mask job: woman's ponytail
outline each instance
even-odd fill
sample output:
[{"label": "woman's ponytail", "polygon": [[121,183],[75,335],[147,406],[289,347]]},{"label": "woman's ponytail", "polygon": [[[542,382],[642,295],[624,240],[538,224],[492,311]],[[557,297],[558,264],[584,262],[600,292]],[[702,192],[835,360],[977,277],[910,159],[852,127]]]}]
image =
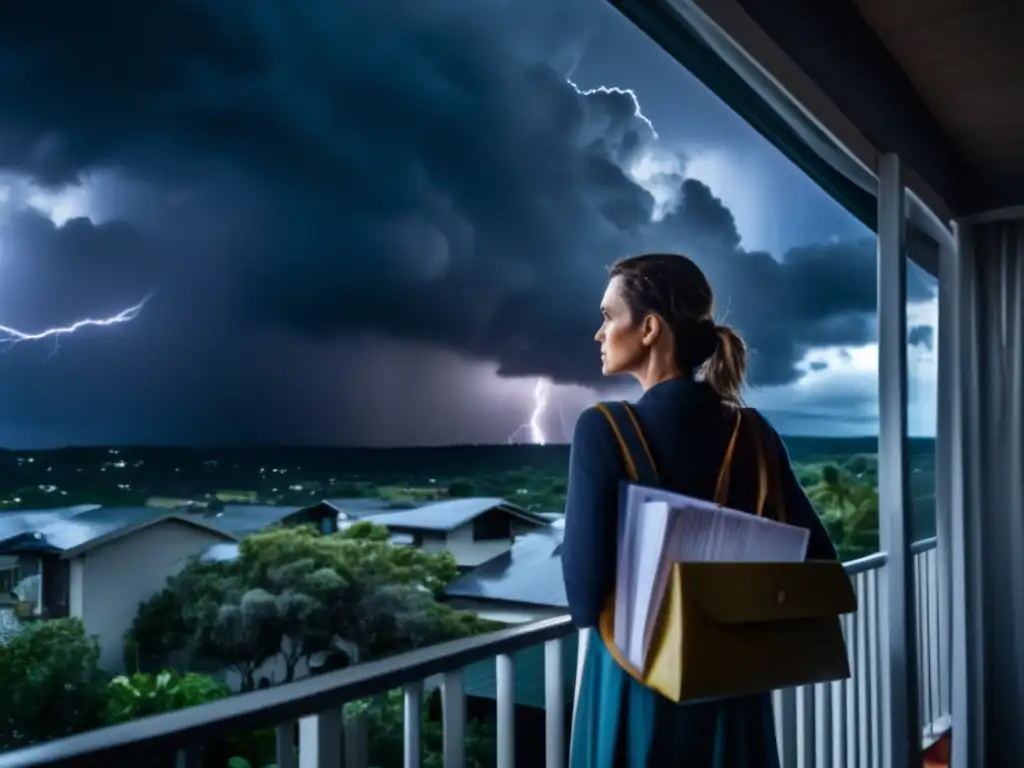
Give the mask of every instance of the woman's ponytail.
[{"label": "woman's ponytail", "polygon": [[743,340],[731,327],[716,324],[715,331],[718,339],[718,343],[712,355],[701,366],[700,377],[705,381],[717,392],[724,402],[738,405],[742,405],[742,393],[745,383],[747,368],[747,349]]}]

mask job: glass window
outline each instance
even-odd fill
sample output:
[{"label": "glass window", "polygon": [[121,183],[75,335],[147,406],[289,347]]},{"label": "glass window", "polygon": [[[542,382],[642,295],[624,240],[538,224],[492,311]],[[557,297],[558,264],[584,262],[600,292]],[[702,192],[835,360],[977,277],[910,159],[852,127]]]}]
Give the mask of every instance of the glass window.
[{"label": "glass window", "polygon": [[938,322],[938,279],[921,265],[927,264],[937,270],[938,246],[912,229],[908,234],[906,321],[907,325],[907,448],[908,493],[906,511],[909,518],[913,572],[919,705],[919,718],[927,738],[933,738],[947,727],[945,716],[948,712],[948,682],[942,674],[941,649],[945,628],[940,619],[940,573],[942,569],[936,537],[936,454]]},{"label": "glass window", "polygon": [[909,478],[909,509],[912,537],[914,541],[936,536],[936,485],[935,462],[936,451],[938,324],[938,279],[915,262],[911,250],[908,262],[907,287],[908,383],[907,443]]},{"label": "glass window", "polygon": [[19,582],[17,556],[0,556],[0,603],[10,599],[11,594],[15,586]]}]

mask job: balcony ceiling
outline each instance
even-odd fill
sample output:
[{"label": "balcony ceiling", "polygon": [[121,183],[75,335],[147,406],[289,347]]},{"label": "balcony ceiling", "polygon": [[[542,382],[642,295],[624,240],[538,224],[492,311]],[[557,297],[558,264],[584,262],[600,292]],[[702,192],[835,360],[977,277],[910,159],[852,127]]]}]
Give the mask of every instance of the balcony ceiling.
[{"label": "balcony ceiling", "polygon": [[854,0],[858,10],[910,80],[956,150],[979,177],[991,179],[1024,173],[1024,0]]}]

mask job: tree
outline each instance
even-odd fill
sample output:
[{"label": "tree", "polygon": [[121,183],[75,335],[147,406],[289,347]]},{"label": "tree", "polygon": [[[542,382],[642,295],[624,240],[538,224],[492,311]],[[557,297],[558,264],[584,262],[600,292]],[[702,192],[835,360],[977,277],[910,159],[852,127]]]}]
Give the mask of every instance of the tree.
[{"label": "tree", "polygon": [[174,651],[186,649],[194,658],[238,671],[244,690],[254,687],[256,670],[273,657],[283,660],[286,681],[292,680],[300,663],[315,653],[343,650],[357,662],[489,629],[490,624],[436,602],[446,586],[459,572],[449,553],[431,554],[414,548],[392,546],[387,529],[363,521],[339,533],[324,536],[307,527],[281,529],[252,535],[243,540],[237,561],[212,563],[194,562],[169,581],[166,589],[142,605],[128,636],[133,655],[151,665],[165,663]]},{"label": "tree", "polygon": [[858,481],[832,464],[826,464],[822,468],[819,482],[807,490],[808,496],[818,509],[820,516],[843,559],[852,559],[877,551],[878,539],[879,506],[877,488],[867,483]]},{"label": "tree", "polygon": [[[132,625],[125,635],[124,650],[124,664],[126,669],[141,672],[152,672],[158,670],[173,652],[186,647],[188,643],[190,629],[185,620],[182,599],[182,591],[169,586],[141,604]],[[176,581],[172,578],[171,585]]]},{"label": "tree", "polygon": [[88,637],[81,622],[75,618],[46,621],[31,622],[0,646],[0,687],[4,703],[0,710],[0,750],[12,749],[73,734],[102,725],[105,702],[105,680],[98,668],[99,648],[95,639]]},{"label": "tree", "polygon": [[218,581],[211,580],[207,585],[209,591],[203,593],[195,603],[186,604],[183,612],[186,622],[192,629],[191,638],[196,654],[204,659],[236,672],[240,676],[242,691],[255,690],[255,671],[279,652],[281,643],[281,633],[274,597],[262,589],[249,589],[242,574],[231,574]]}]

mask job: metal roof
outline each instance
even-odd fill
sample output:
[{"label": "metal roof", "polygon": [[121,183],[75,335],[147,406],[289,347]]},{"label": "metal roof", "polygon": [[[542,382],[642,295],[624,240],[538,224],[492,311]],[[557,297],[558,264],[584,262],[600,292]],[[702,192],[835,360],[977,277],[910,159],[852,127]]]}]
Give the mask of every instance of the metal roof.
[{"label": "metal roof", "polygon": [[295,506],[247,505],[225,505],[222,510],[215,510],[190,511],[189,514],[204,522],[234,535],[242,535],[255,532],[272,525],[283,522],[296,513],[308,508]]},{"label": "metal roof", "polygon": [[354,498],[339,498],[323,499],[321,503],[331,506],[340,514],[347,517],[360,518],[392,509],[392,503],[386,499],[361,497]]},{"label": "metal roof", "polygon": [[415,509],[370,515],[366,517],[369,522],[390,527],[445,532],[456,529],[492,509],[500,509],[507,513],[539,525],[546,525],[546,520],[499,497],[454,499],[429,503]]},{"label": "metal roof", "polygon": [[0,543],[23,532],[36,530],[43,526],[92,510],[96,509],[101,505],[91,504],[45,509],[25,509],[0,512]]},{"label": "metal roof", "polygon": [[0,552],[62,552],[73,549],[118,530],[158,518],[167,516],[168,510],[143,507],[94,507],[71,515],[50,520],[41,525],[36,524],[4,540],[0,545]]},{"label": "metal roof", "polygon": [[223,510],[198,512],[192,509],[176,510],[148,507],[103,507],[99,505],[79,505],[79,506],[46,510],[21,510],[13,512],[0,513],[0,553],[29,552],[43,552],[64,553],[82,548],[124,529],[129,529],[161,519],[176,519],[221,532],[232,538],[255,532],[285,520],[303,509],[294,506],[246,505],[226,505]]},{"label": "metal roof", "polygon": [[552,527],[521,536],[508,551],[488,561],[452,582],[445,591],[445,596],[507,602],[566,609],[568,608],[561,568],[560,552],[564,529]]}]

